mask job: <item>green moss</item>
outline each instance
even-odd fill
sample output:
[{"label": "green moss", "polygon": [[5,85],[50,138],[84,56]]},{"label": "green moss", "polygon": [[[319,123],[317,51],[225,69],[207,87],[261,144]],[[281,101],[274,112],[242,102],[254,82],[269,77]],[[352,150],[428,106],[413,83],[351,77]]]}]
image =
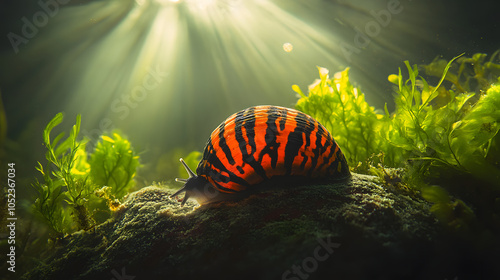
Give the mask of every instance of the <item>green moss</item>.
[{"label": "green moss", "polygon": [[[374,176],[353,174],[352,181],[330,185],[317,185],[280,189],[269,189],[236,202],[227,202],[198,206],[190,199],[183,208],[173,199],[168,198],[175,192],[164,188],[150,187],[144,188],[127,196],[121,209],[108,221],[96,227],[94,231],[75,234],[68,238],[69,245],[60,248],[53,257],[44,261],[51,265],[40,265],[24,276],[25,279],[40,279],[42,274],[47,279],[62,279],[66,276],[72,279],[109,279],[110,270],[126,267],[128,274],[146,279],[160,279],[166,275],[176,279],[218,278],[229,279],[237,274],[249,279],[278,279],[293,265],[301,265],[305,258],[313,257],[316,248],[328,240],[341,246],[329,258],[319,265],[325,270],[315,272],[316,279],[330,279],[333,275],[342,277],[352,271],[346,264],[369,253],[379,270],[392,274],[394,263],[387,261],[387,257],[394,257],[392,248],[383,244],[397,244],[395,248],[401,248],[401,244],[412,245],[416,248],[437,236],[434,220],[428,211],[430,204],[397,195],[377,184]],[[414,252],[418,258],[423,258],[419,251],[409,249],[404,252]],[[406,261],[399,261],[397,267]]]}]

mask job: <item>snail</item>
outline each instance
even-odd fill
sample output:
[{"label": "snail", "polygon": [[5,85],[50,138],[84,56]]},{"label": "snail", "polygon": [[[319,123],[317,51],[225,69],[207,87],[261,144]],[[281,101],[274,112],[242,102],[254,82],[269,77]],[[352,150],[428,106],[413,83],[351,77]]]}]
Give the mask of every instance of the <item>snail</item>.
[{"label": "snail", "polygon": [[186,192],[181,204],[182,207],[189,197],[196,199],[199,204],[203,204],[232,199],[246,194],[267,182],[285,180],[292,182],[314,181],[318,179],[325,179],[333,181],[345,180],[350,177],[350,173],[347,162],[340,148],[325,127],[308,115],[294,109],[276,106],[255,106],[240,111],[231,115],[212,132],[205,146],[202,158],[197,167],[196,174],[180,159],[189,175],[188,179],[176,179],[176,181],[185,182],[184,186],[170,197],[174,197],[181,193]]}]

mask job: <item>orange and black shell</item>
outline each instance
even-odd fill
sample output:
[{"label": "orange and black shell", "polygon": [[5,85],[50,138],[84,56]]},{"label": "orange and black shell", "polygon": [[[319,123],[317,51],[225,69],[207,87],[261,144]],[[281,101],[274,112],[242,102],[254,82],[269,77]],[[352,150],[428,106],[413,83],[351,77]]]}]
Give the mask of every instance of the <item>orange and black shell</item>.
[{"label": "orange and black shell", "polygon": [[235,193],[246,190],[251,186],[262,182],[274,176],[301,176],[309,178],[317,178],[326,177],[342,179],[350,176],[345,156],[326,128],[313,118],[297,110],[275,106],[255,106],[238,112],[230,116],[213,131],[204,149],[203,157],[196,170],[197,175],[204,178],[219,191],[223,193]]}]

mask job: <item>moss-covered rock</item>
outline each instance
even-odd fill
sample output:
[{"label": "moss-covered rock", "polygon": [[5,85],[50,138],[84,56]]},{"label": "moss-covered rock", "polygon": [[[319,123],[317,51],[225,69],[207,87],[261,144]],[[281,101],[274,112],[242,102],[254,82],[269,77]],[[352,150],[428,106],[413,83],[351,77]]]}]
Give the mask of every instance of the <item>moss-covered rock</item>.
[{"label": "moss-covered rock", "polygon": [[191,200],[182,209],[179,202],[169,198],[173,191],[157,187],[148,187],[129,195],[124,203],[112,219],[90,231],[75,234],[68,238],[65,245],[58,249],[51,258],[25,275],[24,279],[134,279],[181,279],[208,278],[227,279],[352,279],[425,278],[431,275],[442,279],[453,276],[435,268],[447,266],[436,262],[433,257],[440,254],[436,242],[439,235],[437,224],[429,211],[430,205],[425,201],[383,186],[377,182],[376,177],[354,174],[350,182],[328,185],[317,185],[271,190],[259,193],[237,202],[228,202],[198,207]]}]

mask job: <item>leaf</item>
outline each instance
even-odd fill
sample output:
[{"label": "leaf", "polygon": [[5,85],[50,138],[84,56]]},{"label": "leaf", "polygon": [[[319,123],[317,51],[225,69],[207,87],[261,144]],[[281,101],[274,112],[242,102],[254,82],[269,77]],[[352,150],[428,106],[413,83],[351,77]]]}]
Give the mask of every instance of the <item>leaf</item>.
[{"label": "leaf", "polygon": [[471,98],[476,94],[472,93],[470,94],[462,94],[456,97],[457,103],[457,108],[456,110],[457,112],[462,109],[462,108],[465,104]]},{"label": "leaf", "polygon": [[116,142],[112,139],[112,138],[108,136],[102,135],[101,138],[105,141],[112,143]]},{"label": "leaf", "polygon": [[302,98],[306,98],[306,97],[302,91],[301,90],[299,86],[294,84],[293,86],[292,84],[292,90],[293,90],[299,94]]},{"label": "leaf", "polygon": [[422,104],[421,104],[419,109],[421,110],[424,107],[437,96],[437,94],[433,96],[432,97],[431,91],[429,88],[429,86],[425,79],[421,78],[422,84],[423,84],[422,95]]},{"label": "leaf", "polygon": [[62,132],[56,136],[52,143],[51,147],[54,148],[55,148],[60,140],[64,137],[65,133],[63,132]]},{"label": "leaf", "polygon": [[321,81],[326,81],[328,77],[329,71],[328,69],[323,67],[317,66],[320,76]]},{"label": "leaf", "polygon": [[53,119],[49,122],[44,130],[44,140],[45,144],[49,147],[51,146],[50,141],[50,134],[53,128],[61,123],[63,119],[63,114],[61,113],[57,113]]},{"label": "leaf", "polygon": [[398,76],[394,74],[390,74],[388,77],[388,81],[396,85],[400,84],[399,83]]},{"label": "leaf", "polygon": [[446,66],[444,70],[441,78],[439,82],[435,88],[434,89],[432,93],[431,91],[431,96],[436,92],[438,88],[439,88],[446,77],[446,75],[453,62],[454,61],[458,58],[462,56],[465,53],[463,53],[459,55],[450,60]]},{"label": "leaf", "polygon": [[403,81],[401,72],[401,68],[398,68],[398,83],[399,81],[398,87],[400,93],[403,89]]},{"label": "leaf", "polygon": [[449,203],[450,201],[449,195],[447,191],[442,188],[438,186],[428,186],[422,187],[421,192],[423,198],[430,202],[437,203]]},{"label": "leaf", "polygon": [[76,139],[80,131],[81,121],[81,116],[79,113],[76,118],[76,123],[73,127],[72,132],[73,136],[72,137],[76,143]]},{"label": "leaf", "polygon": [[71,194],[70,192],[65,192],[64,195],[66,197],[65,201],[70,205],[76,204],[75,203],[74,197]]},{"label": "leaf", "polygon": [[[409,73],[409,79],[411,82],[411,93],[412,97],[414,96],[416,81],[416,76],[418,73],[419,72],[415,73],[409,63],[409,61],[404,61]],[[411,98],[408,98],[410,103],[409,102],[408,106],[410,109],[412,105],[411,101],[412,102]],[[417,103],[416,105],[418,105]]]},{"label": "leaf", "polygon": [[53,190],[52,191],[52,195],[55,199],[56,198],[61,194],[61,190],[62,186],[60,184],[59,186],[55,186]]},{"label": "leaf", "polygon": [[78,135],[80,130],[81,116],[82,115],[78,114],[76,119],[76,123],[77,124],[73,125],[72,129],[68,138],[68,140],[70,143],[71,147],[74,147],[76,144],[76,139]]},{"label": "leaf", "polygon": [[45,175],[42,164],[41,163],[37,161],[38,164],[39,165],[34,168],[41,173],[43,175]]},{"label": "leaf", "polygon": [[55,150],[53,150],[55,156],[58,157],[59,157],[68,151],[71,150],[73,142],[73,139],[70,137],[68,137],[60,144],[56,147],[50,147]]}]

